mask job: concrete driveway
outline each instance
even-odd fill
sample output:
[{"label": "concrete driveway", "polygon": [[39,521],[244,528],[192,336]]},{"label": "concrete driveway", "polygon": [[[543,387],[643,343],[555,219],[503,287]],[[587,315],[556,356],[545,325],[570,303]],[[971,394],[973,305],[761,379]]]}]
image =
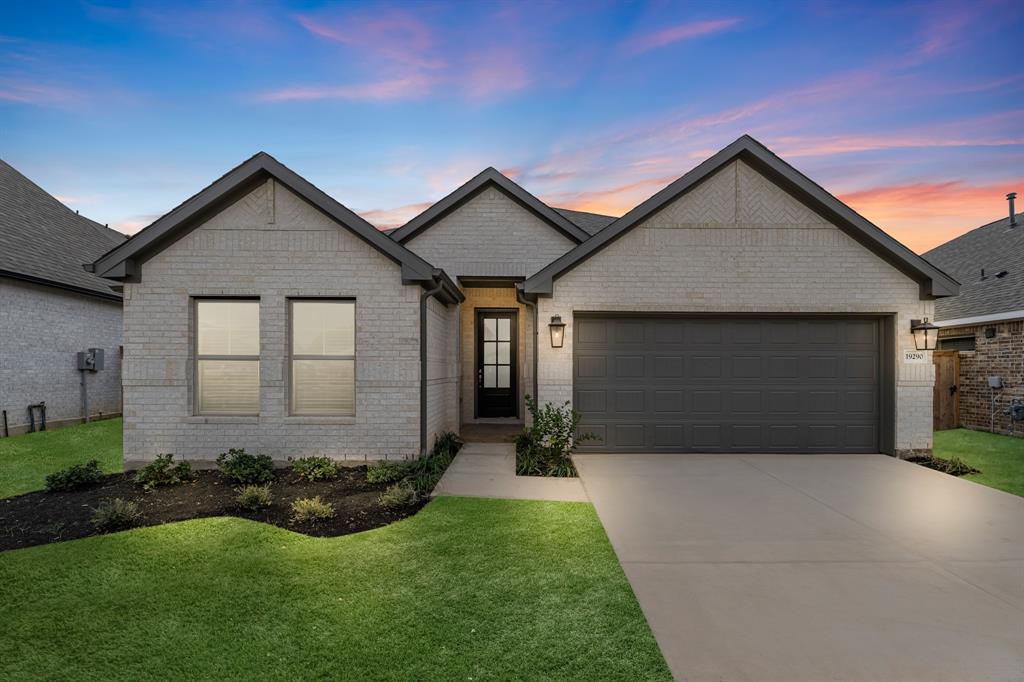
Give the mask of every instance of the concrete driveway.
[{"label": "concrete driveway", "polygon": [[949,682],[1024,680],[1024,499],[881,455],[584,455],[576,457],[580,474],[671,669],[678,680],[814,682],[867,680]]}]

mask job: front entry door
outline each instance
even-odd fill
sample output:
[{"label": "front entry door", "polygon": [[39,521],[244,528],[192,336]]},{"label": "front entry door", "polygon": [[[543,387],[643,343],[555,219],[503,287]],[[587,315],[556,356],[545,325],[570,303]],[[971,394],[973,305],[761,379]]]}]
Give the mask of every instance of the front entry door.
[{"label": "front entry door", "polygon": [[516,311],[478,311],[476,316],[477,358],[477,416],[481,418],[518,417],[517,396]]}]

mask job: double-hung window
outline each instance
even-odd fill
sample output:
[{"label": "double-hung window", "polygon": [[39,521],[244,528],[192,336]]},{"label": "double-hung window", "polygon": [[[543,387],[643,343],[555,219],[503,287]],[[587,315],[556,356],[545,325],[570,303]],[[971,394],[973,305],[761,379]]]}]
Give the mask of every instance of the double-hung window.
[{"label": "double-hung window", "polygon": [[196,329],[196,410],[199,415],[258,415],[260,406],[259,365],[260,342],[259,337],[259,301],[238,299],[197,299],[195,303]]},{"label": "double-hung window", "polygon": [[355,301],[334,299],[296,299],[291,301],[291,392],[291,415],[331,415],[346,416],[355,415]]}]

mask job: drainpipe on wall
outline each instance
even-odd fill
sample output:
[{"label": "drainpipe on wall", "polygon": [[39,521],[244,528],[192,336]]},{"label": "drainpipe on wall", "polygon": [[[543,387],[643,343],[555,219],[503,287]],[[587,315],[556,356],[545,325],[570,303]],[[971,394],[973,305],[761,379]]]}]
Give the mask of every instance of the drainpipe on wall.
[{"label": "drainpipe on wall", "polygon": [[532,309],[533,331],[534,331],[532,343],[533,367],[533,391],[532,396],[535,401],[538,400],[538,368],[539,364],[538,353],[538,312],[536,303],[527,299],[520,285],[516,284],[516,297],[518,302]]},{"label": "drainpipe on wall", "polygon": [[434,287],[421,293],[420,300],[420,456],[422,457],[426,455],[427,429],[426,421],[427,414],[427,300],[432,296],[440,292],[444,285],[443,281],[435,272]]}]

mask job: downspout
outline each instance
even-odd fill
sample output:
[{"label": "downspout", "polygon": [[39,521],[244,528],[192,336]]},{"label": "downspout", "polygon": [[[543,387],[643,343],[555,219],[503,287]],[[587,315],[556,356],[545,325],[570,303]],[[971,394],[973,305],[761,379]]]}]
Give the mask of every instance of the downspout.
[{"label": "downspout", "polygon": [[538,311],[536,303],[527,299],[521,287],[516,285],[516,296],[518,302],[532,309],[533,329],[534,331],[532,344],[533,366],[533,391],[532,396],[535,401],[538,400],[538,368],[539,364],[538,351],[538,337],[539,333],[538,324]]},{"label": "downspout", "polygon": [[426,422],[427,416],[427,300],[441,291],[444,286],[444,282],[435,271],[433,281],[436,286],[421,293],[420,300],[420,457],[426,455],[427,427]]}]

